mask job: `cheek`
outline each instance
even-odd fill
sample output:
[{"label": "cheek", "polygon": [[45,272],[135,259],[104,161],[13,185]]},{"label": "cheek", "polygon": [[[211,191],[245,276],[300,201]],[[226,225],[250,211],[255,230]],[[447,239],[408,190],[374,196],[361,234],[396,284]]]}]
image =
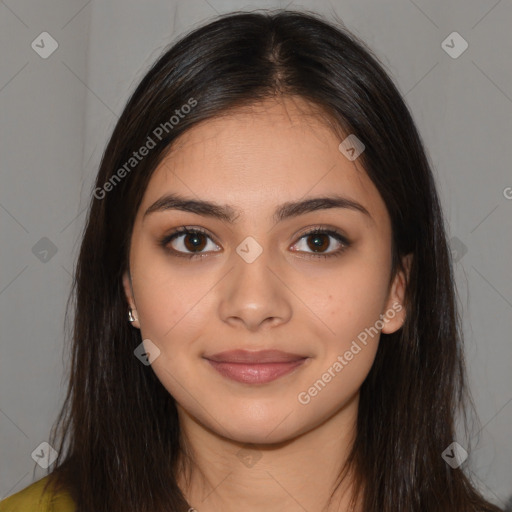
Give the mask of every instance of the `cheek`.
[{"label": "cheek", "polygon": [[[205,277],[204,272],[192,272],[184,267],[176,266],[172,267],[166,257],[145,254],[141,251],[133,258],[132,273],[132,283],[137,306],[137,310],[141,325],[141,334],[145,337],[157,340],[164,344],[170,343],[174,340],[179,339],[191,338],[199,326],[204,314],[203,308],[208,304],[208,292],[212,286],[211,279]],[[144,260],[152,263],[143,264]]]},{"label": "cheek", "polygon": [[[387,285],[387,274],[376,267],[367,267],[358,269],[355,268],[337,273],[335,278],[329,281],[329,291],[324,296],[324,309],[327,313],[324,319],[330,333],[325,337],[326,328],[322,328],[324,336],[320,337],[318,332],[319,345],[318,359],[311,374],[303,382],[295,400],[304,408],[304,413],[316,418],[327,418],[348,402],[359,389],[370,371],[377,352],[382,326],[378,323],[386,297]],[[317,306],[321,307],[319,297]]]},{"label": "cheek", "polygon": [[324,294],[321,310],[326,311],[325,322],[329,327],[334,338],[340,341],[354,338],[366,328],[373,326],[383,313],[382,309],[387,299],[387,282],[388,278],[387,269],[384,264],[375,264],[373,265],[347,267],[341,271],[333,274],[329,279],[328,292]]},{"label": "cheek", "polygon": [[195,365],[200,352],[199,344],[204,335],[203,323],[205,316],[201,299],[205,292],[192,293],[186,286],[180,287],[175,281],[164,275],[160,276],[154,267],[152,271],[140,276],[139,286],[133,290],[137,298],[137,307],[141,328],[142,339],[148,339],[157,346],[160,352],[158,356],[151,365],[154,372],[164,387],[178,402],[190,400],[190,387],[197,372]]}]

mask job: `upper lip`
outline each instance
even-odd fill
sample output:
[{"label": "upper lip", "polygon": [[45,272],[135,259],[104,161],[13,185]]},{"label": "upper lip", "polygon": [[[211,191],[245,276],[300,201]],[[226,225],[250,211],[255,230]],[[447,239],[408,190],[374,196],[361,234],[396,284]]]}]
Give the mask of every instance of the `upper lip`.
[{"label": "upper lip", "polygon": [[240,363],[256,364],[263,363],[277,363],[298,361],[306,358],[307,356],[284,352],[279,350],[264,350],[258,351],[236,350],[219,352],[211,356],[205,356],[206,359],[217,362]]}]

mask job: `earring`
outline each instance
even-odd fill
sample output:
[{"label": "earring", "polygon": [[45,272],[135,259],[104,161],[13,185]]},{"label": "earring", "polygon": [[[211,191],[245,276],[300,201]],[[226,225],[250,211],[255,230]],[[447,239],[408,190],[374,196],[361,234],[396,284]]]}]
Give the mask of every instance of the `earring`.
[{"label": "earring", "polygon": [[136,319],[133,314],[132,312],[132,308],[129,308],[128,317],[129,321],[132,322],[136,320]]}]

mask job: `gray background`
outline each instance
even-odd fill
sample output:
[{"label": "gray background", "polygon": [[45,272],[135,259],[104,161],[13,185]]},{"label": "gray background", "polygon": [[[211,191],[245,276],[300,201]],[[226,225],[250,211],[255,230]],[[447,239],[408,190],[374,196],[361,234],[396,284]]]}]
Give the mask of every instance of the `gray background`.
[{"label": "gray background", "polygon": [[[511,124],[512,118],[512,4],[505,0],[392,0],[336,0],[321,2],[245,2],[222,0],[152,1],[120,0],[6,0],[0,2],[0,36],[2,61],[0,73],[1,155],[0,221],[1,225],[0,310],[1,319],[0,408],[0,498],[15,493],[46,474],[31,458],[31,453],[46,440],[64,396],[66,357],[64,346],[64,311],[88,201],[103,149],[131,91],[170,41],[219,13],[270,7],[306,8],[332,17],[335,12],[347,27],[373,48],[399,87],[414,116],[434,168],[456,261],[456,275],[464,324],[470,384],[481,423],[472,442],[478,442],[467,463],[475,473],[483,493],[500,505],[512,492],[512,450],[510,439],[512,420],[511,360],[512,274],[510,263],[512,220]],[[52,55],[43,60],[30,46],[46,30],[60,45]],[[441,47],[444,40],[455,30],[470,44],[467,50],[454,59]]]}]

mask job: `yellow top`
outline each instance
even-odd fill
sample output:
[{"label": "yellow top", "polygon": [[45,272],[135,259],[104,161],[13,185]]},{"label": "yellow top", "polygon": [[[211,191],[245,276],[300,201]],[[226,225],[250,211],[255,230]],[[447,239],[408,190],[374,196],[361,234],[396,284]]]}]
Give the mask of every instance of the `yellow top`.
[{"label": "yellow top", "polygon": [[75,504],[68,493],[62,491],[52,496],[51,491],[51,486],[47,489],[46,493],[42,493],[44,487],[49,477],[49,475],[31,484],[20,491],[0,501],[0,512],[74,512],[76,508]]}]

